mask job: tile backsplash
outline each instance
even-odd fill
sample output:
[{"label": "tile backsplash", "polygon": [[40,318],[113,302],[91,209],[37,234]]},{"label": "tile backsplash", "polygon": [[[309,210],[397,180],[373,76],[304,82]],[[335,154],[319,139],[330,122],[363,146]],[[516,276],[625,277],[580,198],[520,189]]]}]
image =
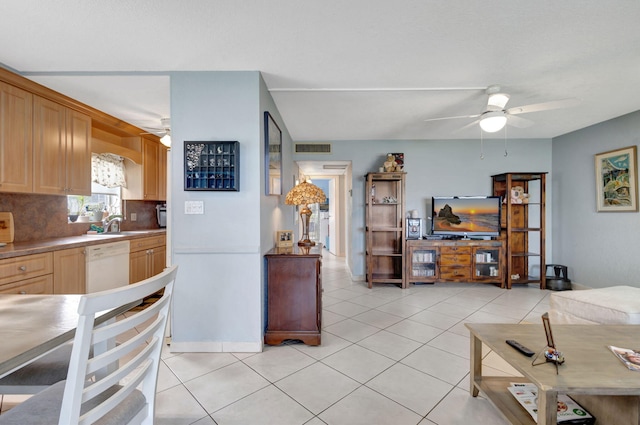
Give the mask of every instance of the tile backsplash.
[{"label": "tile backsplash", "polygon": [[[53,238],[75,236],[86,233],[90,227],[90,223],[69,223],[67,216],[67,196],[51,195],[0,193],[0,211],[12,212],[14,220],[14,242],[21,242]],[[127,215],[121,226],[121,230],[142,230],[159,228],[156,217],[156,206],[160,202],[152,201],[123,201],[123,213]],[[135,213],[138,217],[135,222],[130,221],[131,213]]]}]

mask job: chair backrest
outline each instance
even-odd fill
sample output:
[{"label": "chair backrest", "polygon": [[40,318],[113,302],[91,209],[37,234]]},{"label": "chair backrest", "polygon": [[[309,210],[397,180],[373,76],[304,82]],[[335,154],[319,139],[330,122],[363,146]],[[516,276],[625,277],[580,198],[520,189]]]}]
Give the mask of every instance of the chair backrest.
[{"label": "chair backrest", "polygon": [[[153,277],[125,287],[84,295],[78,309],[79,317],[63,399],[59,425],[90,424],[107,414],[113,415],[116,410],[119,416],[118,423],[153,423],[157,377],[161,352],[177,268],[174,266]],[[96,313],[119,307],[141,300],[162,290],[162,297],[145,308],[127,312],[122,319],[95,326]],[[93,358],[89,353],[93,346]]]}]

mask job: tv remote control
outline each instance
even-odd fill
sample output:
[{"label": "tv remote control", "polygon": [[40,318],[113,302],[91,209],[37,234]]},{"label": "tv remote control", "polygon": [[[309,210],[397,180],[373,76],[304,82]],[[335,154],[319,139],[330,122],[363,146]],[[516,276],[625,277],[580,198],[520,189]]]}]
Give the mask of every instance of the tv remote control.
[{"label": "tv remote control", "polygon": [[524,346],[518,342],[514,340],[506,340],[506,343],[519,351],[526,356],[530,357],[534,355],[535,353],[528,348]]}]

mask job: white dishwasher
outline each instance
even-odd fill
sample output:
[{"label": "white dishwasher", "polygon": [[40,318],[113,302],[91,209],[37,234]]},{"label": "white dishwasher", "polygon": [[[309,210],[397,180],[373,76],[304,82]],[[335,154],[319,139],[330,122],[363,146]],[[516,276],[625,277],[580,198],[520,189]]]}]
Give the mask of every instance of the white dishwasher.
[{"label": "white dishwasher", "polygon": [[129,285],[129,259],[130,245],[129,241],[119,241],[89,246],[86,249],[86,292],[91,293],[124,286]]}]

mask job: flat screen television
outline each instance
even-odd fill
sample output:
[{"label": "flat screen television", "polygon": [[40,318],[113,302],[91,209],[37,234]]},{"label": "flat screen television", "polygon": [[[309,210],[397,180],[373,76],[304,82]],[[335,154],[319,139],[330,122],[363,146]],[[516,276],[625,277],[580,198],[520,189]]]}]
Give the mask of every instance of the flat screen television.
[{"label": "flat screen television", "polygon": [[445,237],[466,238],[489,236],[495,237],[500,235],[501,211],[501,196],[477,196],[443,197],[432,197],[432,205],[433,209],[431,234]]}]

